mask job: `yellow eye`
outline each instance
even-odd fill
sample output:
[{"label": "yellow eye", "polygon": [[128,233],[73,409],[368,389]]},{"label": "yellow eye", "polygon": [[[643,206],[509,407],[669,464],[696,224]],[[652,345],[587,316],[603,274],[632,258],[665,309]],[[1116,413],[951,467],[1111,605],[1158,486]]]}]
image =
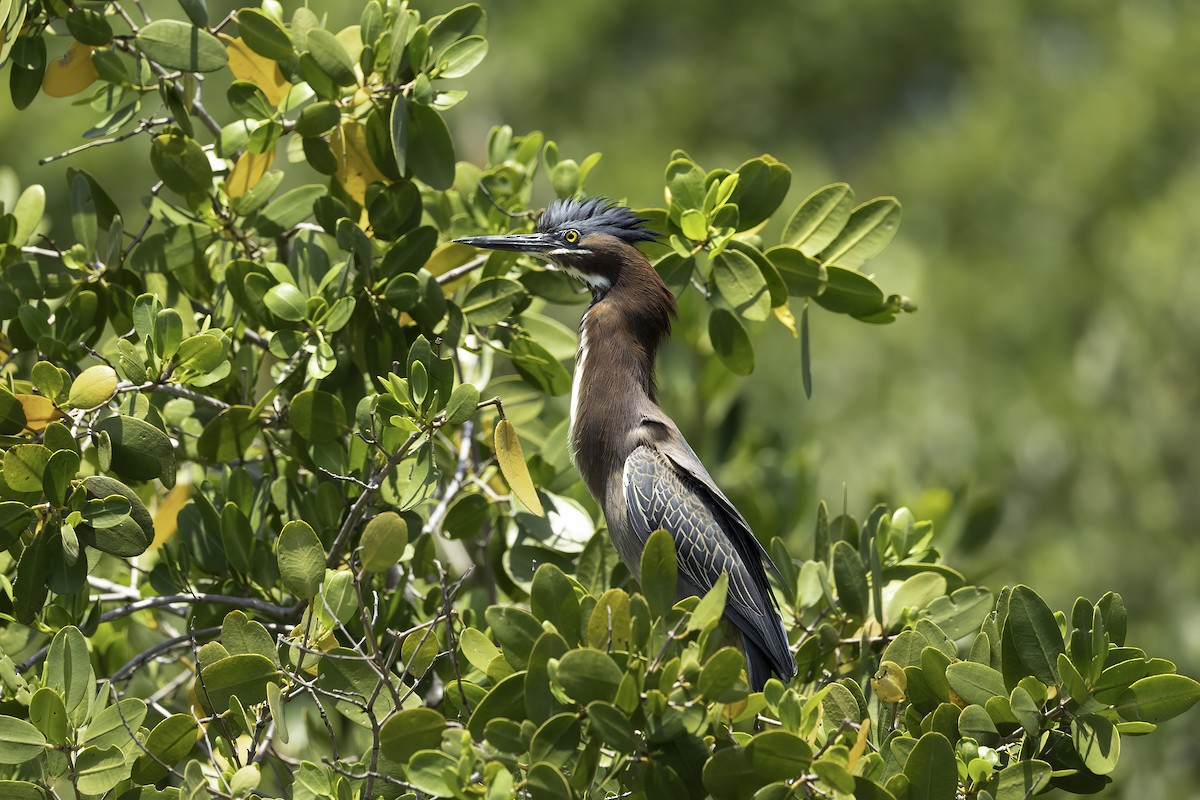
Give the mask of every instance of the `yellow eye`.
[{"label": "yellow eye", "polygon": [[564,239],[567,243],[572,244],[576,243],[580,237],[578,231],[572,229],[567,231],[564,235]]}]

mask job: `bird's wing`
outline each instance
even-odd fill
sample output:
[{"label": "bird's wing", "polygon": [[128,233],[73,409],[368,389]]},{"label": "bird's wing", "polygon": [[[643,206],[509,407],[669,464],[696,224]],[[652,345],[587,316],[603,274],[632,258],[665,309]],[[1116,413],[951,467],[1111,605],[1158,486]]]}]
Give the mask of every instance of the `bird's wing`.
[{"label": "bird's wing", "polygon": [[758,549],[744,547],[736,540],[743,536],[744,520],[737,522],[725,512],[724,504],[716,500],[706,484],[651,446],[643,445],[634,449],[625,462],[623,486],[629,521],[637,536],[644,542],[654,530],[664,528],[672,534],[676,546],[678,568],[682,577],[701,593],[707,592],[721,573],[728,574],[727,614],[748,639],[767,652],[780,653],[789,660],[786,637],[775,610],[775,601],[770,589]]},{"label": "bird's wing", "polygon": [[696,454],[681,434],[677,434],[655,444],[659,451],[669,459],[676,468],[690,476],[699,483],[712,501],[724,512],[733,528],[730,534],[746,557],[750,558],[748,551],[753,551],[778,579],[782,582],[782,576],[766,550],[754,535],[748,523],[739,511],[717,486]]}]

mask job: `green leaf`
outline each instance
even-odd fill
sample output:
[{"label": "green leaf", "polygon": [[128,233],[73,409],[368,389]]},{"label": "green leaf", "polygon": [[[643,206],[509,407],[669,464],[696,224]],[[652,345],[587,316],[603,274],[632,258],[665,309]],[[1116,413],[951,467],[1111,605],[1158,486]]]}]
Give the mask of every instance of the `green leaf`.
[{"label": "green leaf", "polygon": [[690,208],[682,212],[680,219],[680,227],[685,237],[692,241],[703,242],[708,238],[708,222],[704,213],[700,209]]},{"label": "green leaf", "polygon": [[746,255],[736,250],[726,249],[713,258],[712,274],[719,292],[738,314],[750,321],[764,321],[771,315],[771,300],[766,281],[756,264]]},{"label": "green leaf", "polygon": [[445,412],[447,425],[460,425],[473,417],[477,409],[480,396],[479,390],[473,384],[465,383],[456,387],[446,405]]},{"label": "green leaf", "polygon": [[[167,133],[154,138],[149,159],[155,173],[167,187],[182,195],[207,192],[211,189],[213,176],[211,164],[200,145],[193,139],[180,133]],[[158,21],[152,25],[171,21]]]},{"label": "green leaf", "polygon": [[566,395],[571,389],[571,375],[555,357],[541,345],[529,338],[522,337],[514,340],[511,345],[511,355],[513,365],[524,380],[545,394],[553,396]]},{"label": "green leaf", "polygon": [[822,710],[821,723],[822,729],[827,733],[831,734],[841,728],[844,723],[858,724],[863,718],[858,700],[852,692],[842,682],[828,685],[825,695],[821,701]]},{"label": "green leaf", "polygon": [[593,606],[587,624],[587,643],[594,648],[606,650],[628,650],[632,637],[631,598],[622,588],[613,588],[604,592]]},{"label": "green leaf", "polygon": [[1008,696],[1003,676],[999,671],[983,664],[968,661],[952,663],[946,670],[946,677],[951,689],[969,704],[983,705],[993,696]]},{"label": "green leaf", "polygon": [[579,637],[581,621],[580,606],[572,583],[559,567],[549,563],[538,566],[533,578],[530,591],[530,607],[534,616],[540,620],[551,622],[568,643],[575,643]]},{"label": "green leaf", "polygon": [[226,344],[221,338],[213,334],[204,333],[189,337],[181,342],[175,354],[175,364],[176,374],[188,377],[190,373],[199,376],[208,374],[226,363]]},{"label": "green leaf", "polygon": [[1120,754],[1120,736],[1111,721],[1095,714],[1085,714],[1074,717],[1071,722],[1071,736],[1076,751],[1083,761],[1088,770],[1097,775],[1107,775],[1115,770]]},{"label": "green leaf", "polygon": [[2,461],[4,479],[8,486],[15,491],[28,493],[41,492],[43,488],[43,476],[51,454],[49,449],[39,444],[17,444],[5,451]]},{"label": "green leaf", "polygon": [[81,465],[81,458],[74,450],[60,450],[52,453],[43,474],[43,490],[48,501],[54,505],[60,505],[66,502],[71,486],[70,482],[74,479]]},{"label": "green leaf", "polygon": [[1012,763],[1000,771],[994,797],[998,800],[1027,800],[1047,787],[1051,778],[1052,768],[1048,763],[1038,760],[1031,760]]},{"label": "green leaf", "polygon": [[708,324],[708,333],[714,350],[723,364],[736,375],[749,375],[754,370],[754,351],[748,335],[741,323],[733,314],[722,308],[713,308],[710,314]]},{"label": "green leaf", "polygon": [[307,313],[307,298],[294,284],[282,283],[271,287],[264,296],[263,300],[269,310],[279,318],[291,322],[300,322],[306,319]]},{"label": "green leaf", "polygon": [[381,752],[388,758],[399,763],[405,763],[419,750],[438,748],[441,741],[442,733],[446,727],[446,719],[434,709],[421,707],[399,711],[385,722],[380,730],[379,737]]},{"label": "green leaf", "polygon": [[486,671],[495,659],[502,656],[500,649],[479,629],[467,627],[463,630],[459,639],[459,645],[463,654],[471,664],[481,671]]},{"label": "green leaf", "polygon": [[231,461],[242,458],[258,434],[258,422],[251,407],[247,406],[234,406],[224,410],[209,424],[202,431],[196,445],[197,454],[206,461],[216,463]]},{"label": "green leaf", "polygon": [[15,435],[25,429],[27,422],[25,411],[21,401],[5,387],[0,386],[0,435]]},{"label": "green leaf", "polygon": [[528,612],[512,606],[489,606],[485,612],[485,618],[493,633],[511,664],[518,669],[525,669],[529,662],[530,655],[536,642],[544,632],[539,622]]},{"label": "green leaf", "polygon": [[322,28],[315,28],[307,32],[306,41],[308,51],[316,62],[317,66],[339,86],[351,86],[357,82],[353,63],[346,49],[334,34]]},{"label": "green leaf", "polygon": [[576,713],[565,712],[554,716],[544,722],[533,735],[530,746],[530,756],[532,761],[549,763],[560,767],[566,765],[575,753],[580,741],[580,726]]},{"label": "green leaf", "polygon": [[450,132],[441,116],[432,108],[416,103],[406,103],[407,119],[406,165],[416,177],[436,190],[446,190],[454,183],[455,156]]},{"label": "green leaf", "polygon": [[472,287],[464,299],[462,309],[463,313],[471,324],[484,327],[503,321],[511,315],[514,310],[527,304],[527,294],[523,285],[512,279],[501,277],[487,278]]},{"label": "green leaf", "polygon": [[35,758],[43,752],[46,744],[46,739],[38,729],[28,721],[5,715],[0,715],[0,764],[21,764]]},{"label": "green leaf", "polygon": [[46,197],[44,187],[38,184],[33,184],[24,189],[15,203],[11,212],[17,223],[16,228],[11,240],[13,244],[19,247],[27,244],[36,231],[45,213]]},{"label": "green leaf", "polygon": [[787,166],[767,154],[745,162],[737,168],[739,179],[729,201],[737,206],[739,212],[737,228],[742,231],[754,228],[771,216],[786,196],[791,183],[791,172]]},{"label": "green leaf", "polygon": [[879,252],[891,241],[899,225],[901,214],[901,204],[893,197],[884,197],[871,200],[854,209],[847,223],[840,233],[818,256],[825,265],[835,264],[849,270],[857,269]]},{"label": "green leaf", "polygon": [[436,67],[438,73],[436,77],[445,78],[459,78],[468,74],[483,61],[488,51],[488,42],[483,36],[474,35],[458,40],[445,49],[439,57]]},{"label": "green leaf", "polygon": [[582,704],[586,704],[596,700],[601,700],[611,702],[615,696],[623,675],[621,670],[606,653],[591,649],[576,649],[567,652],[559,662],[557,673],[557,680],[569,697]]},{"label": "green leaf", "polygon": [[338,439],[344,434],[346,427],[345,411],[341,401],[337,396],[320,390],[306,390],[295,394],[289,404],[289,419],[295,431],[306,440],[312,443],[332,442]]},{"label": "green leaf", "polygon": [[111,470],[123,479],[137,481],[160,479],[167,488],[174,486],[176,478],[176,457],[174,447],[169,437],[157,427],[141,419],[123,415],[118,415],[102,420],[94,426],[94,430],[107,434],[112,446]]},{"label": "green leaf", "polygon": [[103,795],[129,776],[131,767],[127,762],[125,754],[118,747],[112,746],[106,748],[86,747],[77,754],[75,762],[75,784],[81,794],[88,795]]},{"label": "green leaf", "polygon": [[670,202],[681,210],[694,209],[702,209],[706,192],[705,183],[705,174],[696,164],[686,157],[672,159],[666,168],[665,179]]},{"label": "green leaf", "polygon": [[1019,585],[1012,592],[1009,598],[1008,615],[1005,622],[1005,635],[1016,650],[1010,654],[1016,658],[1030,674],[1046,685],[1057,685],[1059,681],[1057,670],[1057,654],[1065,652],[1062,636],[1053,613],[1042,599],[1030,587]]},{"label": "green leaf", "polygon": [[68,395],[71,406],[78,409],[93,409],[105,403],[115,394],[119,380],[117,373],[113,368],[107,365],[96,365],[84,370],[73,382]]},{"label": "green leaf", "polygon": [[124,747],[134,741],[130,731],[136,732],[140,727],[147,713],[146,702],[137,698],[127,698],[98,712],[88,724],[83,744],[101,748],[114,746]]},{"label": "green leaf", "polygon": [[805,256],[813,257],[836,238],[849,220],[853,202],[853,192],[846,183],[838,183],[821,188],[804,200],[788,220],[781,238],[782,242],[800,250]]},{"label": "green leaf", "polygon": [[591,736],[598,737],[604,744],[621,753],[632,753],[637,749],[640,739],[629,718],[614,705],[604,701],[595,701],[587,706],[587,716]]},{"label": "green leaf", "polygon": [[716,623],[724,613],[728,588],[728,577],[727,573],[722,572],[711,588],[699,602],[692,613],[687,626],[688,630],[697,631],[702,631],[706,630]]},{"label": "green leaf", "polygon": [[295,55],[291,39],[287,31],[271,16],[256,8],[242,8],[237,11],[237,21],[240,34],[247,47],[258,54],[276,61],[286,61]]},{"label": "green leaf", "polygon": [[319,538],[309,523],[295,519],[285,525],[278,539],[277,553],[280,576],[287,590],[302,599],[311,599],[316,596],[325,575],[325,553]]},{"label": "green leaf", "polygon": [[[151,730],[144,743],[146,752],[139,756],[133,766],[132,778],[139,783],[155,783],[167,774],[168,768],[172,768],[185,758],[195,745],[201,734],[201,730],[192,714],[175,714],[164,719]],[[201,686],[197,683],[197,692],[201,692]]]},{"label": "green leaf", "polygon": [[675,600],[678,574],[677,556],[674,543],[670,533],[662,529],[658,529],[651,534],[643,548],[640,565],[640,581],[643,593],[654,617],[662,617],[670,610]]},{"label": "green leaf", "polygon": [[401,560],[408,542],[408,534],[407,525],[403,517],[393,511],[385,511],[372,518],[364,528],[360,541],[359,552],[362,568],[370,572],[383,573]]},{"label": "green leaf", "polygon": [[408,123],[409,118],[408,103],[401,93],[397,93],[392,104],[389,117],[389,131],[393,153],[397,171],[401,175],[407,174]]},{"label": "green leaf", "polygon": [[954,800],[958,787],[956,761],[953,749],[946,737],[939,733],[925,733],[918,741],[906,761],[903,774],[908,778],[911,787],[908,796],[911,800]]},{"label": "green leaf", "polygon": [[749,693],[745,684],[739,685],[739,678],[745,667],[745,660],[741,652],[733,647],[726,647],[717,651],[703,666],[697,684],[697,689],[704,698],[710,701],[727,703],[742,699]]},{"label": "green leaf", "polygon": [[557,800],[572,797],[571,787],[561,771],[556,767],[548,763],[542,762],[531,767],[526,778],[526,784],[530,792],[531,800]]},{"label": "green leaf", "polygon": [[286,192],[274,200],[258,213],[254,221],[254,227],[262,236],[273,237],[279,235],[312,216],[314,201],[328,194],[328,187],[317,184],[310,184],[297,187]]},{"label": "green leaf", "polygon": [[[305,107],[300,113],[296,121],[296,132],[306,137],[313,137],[320,136],[338,125],[341,120],[341,113],[336,103],[328,101],[321,101]],[[239,14],[244,14],[248,9],[243,9]]]},{"label": "green leaf", "polygon": [[829,311],[857,316],[868,316],[877,312],[884,306],[885,298],[882,289],[870,278],[856,271],[832,265],[825,267],[827,281],[824,291],[815,298],[817,303]]},{"label": "green leaf", "polygon": [[82,484],[88,498],[103,500],[113,495],[120,495],[129,503],[129,517],[114,524],[105,523],[108,527],[94,527],[90,524],[79,525],[77,529],[84,542],[104,552],[121,557],[131,557],[144,553],[154,539],[154,528],[153,521],[147,509],[136,493],[122,482],[106,476],[89,476],[83,480]]},{"label": "green leaf", "polygon": [[68,723],[67,712],[62,697],[51,687],[42,687],[32,694],[29,704],[29,719],[47,739],[50,743],[61,745],[68,743]]},{"label": "green leaf", "polygon": [[222,622],[221,631],[221,643],[229,653],[235,655],[249,653],[257,653],[277,663],[279,659],[274,638],[261,623],[248,618],[244,612],[235,610],[227,614]]},{"label": "green leaf", "polygon": [[0,502],[0,549],[7,550],[20,534],[29,528],[35,519],[34,513],[25,503],[10,501]]},{"label": "green leaf", "polygon": [[1123,694],[1114,707],[1123,720],[1159,723],[1186,712],[1200,700],[1200,683],[1186,676],[1175,674],[1158,674],[1135,681]]},{"label": "green leaf", "polygon": [[501,718],[519,720],[525,719],[525,696],[523,690],[526,680],[526,672],[520,671],[507,676],[495,684],[480,703],[476,705],[466,727],[477,740],[482,738],[485,727],[491,720]]},{"label": "green leaf", "polygon": [[419,791],[435,797],[452,797],[456,795],[459,783],[457,776],[457,761],[444,753],[436,750],[423,750],[413,754],[406,771],[407,781]]},{"label": "green leaf", "polygon": [[202,669],[203,691],[198,681],[196,691],[205,709],[213,713],[222,713],[229,707],[230,699],[235,695],[244,707],[266,702],[266,683],[279,681],[279,671],[274,662],[259,653],[231,655],[214,662]]},{"label": "green leaf", "polygon": [[842,540],[835,543],[832,549],[832,559],[833,575],[840,603],[845,610],[859,621],[865,619],[869,605],[869,592],[866,569],[861,557],[856,549],[846,541]]},{"label": "green leaf", "polygon": [[220,69],[228,64],[228,58],[224,47],[216,37],[204,30],[177,20],[161,19],[149,23],[140,28],[136,36],[137,45],[150,59],[169,69],[176,69],[188,72],[212,72]]}]

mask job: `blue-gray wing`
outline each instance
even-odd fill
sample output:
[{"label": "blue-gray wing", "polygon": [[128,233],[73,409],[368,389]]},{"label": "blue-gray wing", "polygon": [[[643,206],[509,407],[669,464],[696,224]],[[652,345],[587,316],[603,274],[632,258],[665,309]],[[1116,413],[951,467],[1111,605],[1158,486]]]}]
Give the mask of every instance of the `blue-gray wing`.
[{"label": "blue-gray wing", "polygon": [[652,447],[645,445],[635,448],[626,461],[623,476],[623,487],[629,521],[636,535],[644,542],[654,530],[662,528],[673,534],[680,576],[700,594],[706,593],[722,573],[728,574],[727,615],[740,630],[747,642],[765,654],[775,671],[788,681],[794,675],[795,667],[767,578],[761,545],[743,540],[750,533],[739,513],[735,519],[726,510],[727,499],[714,497],[707,484]]}]

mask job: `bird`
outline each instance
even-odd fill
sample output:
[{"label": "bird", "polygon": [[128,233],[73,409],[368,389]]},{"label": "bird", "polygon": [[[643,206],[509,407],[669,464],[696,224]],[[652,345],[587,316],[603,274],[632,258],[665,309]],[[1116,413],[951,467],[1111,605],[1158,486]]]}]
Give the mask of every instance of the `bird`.
[{"label": "bird", "polygon": [[538,219],[534,232],[459,238],[454,242],[483,249],[514,251],[535,256],[582,281],[591,292],[591,302],[581,319],[570,401],[569,444],[573,461],[604,515],[612,544],[633,576],[640,581],[641,554],[650,535],[661,527],[673,535],[678,565],[677,598],[706,594],[724,572],[728,577],[725,617],[740,637],[751,688],[759,692],[774,672],[786,685],[796,676],[797,668],[766,572],[780,573],[738,509],[720,489],[672,419],[657,404],[655,358],[677,315],[676,299],[637,244],[659,240],[661,236],[646,226],[651,220],[618,203],[596,196],[553,200]]}]

